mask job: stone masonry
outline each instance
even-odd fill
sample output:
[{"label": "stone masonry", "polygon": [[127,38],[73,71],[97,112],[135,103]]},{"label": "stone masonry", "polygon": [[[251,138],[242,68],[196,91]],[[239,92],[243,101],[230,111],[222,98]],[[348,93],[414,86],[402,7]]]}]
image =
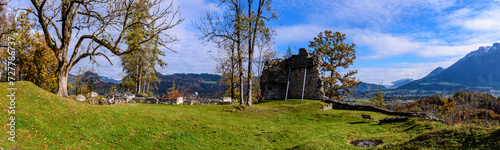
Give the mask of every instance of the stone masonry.
[{"label": "stone masonry", "polygon": [[288,75],[289,75],[289,69],[291,69],[288,93],[288,99],[301,99],[304,80],[304,75],[305,67],[307,66],[306,80],[304,94],[304,99],[317,99],[315,100],[325,99],[323,87],[323,82],[319,67],[322,62],[320,55],[311,54],[307,49],[301,48],[298,55],[292,55],[291,58],[285,59],[273,59],[266,62],[262,74],[260,82],[263,100],[284,100],[286,95]]}]

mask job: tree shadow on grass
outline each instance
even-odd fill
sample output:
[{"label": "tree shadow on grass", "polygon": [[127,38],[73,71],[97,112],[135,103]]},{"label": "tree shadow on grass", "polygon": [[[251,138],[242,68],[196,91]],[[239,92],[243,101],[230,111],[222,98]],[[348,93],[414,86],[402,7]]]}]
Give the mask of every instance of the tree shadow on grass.
[{"label": "tree shadow on grass", "polygon": [[371,122],[359,121],[357,122],[349,122],[349,124],[362,124],[369,123]]}]

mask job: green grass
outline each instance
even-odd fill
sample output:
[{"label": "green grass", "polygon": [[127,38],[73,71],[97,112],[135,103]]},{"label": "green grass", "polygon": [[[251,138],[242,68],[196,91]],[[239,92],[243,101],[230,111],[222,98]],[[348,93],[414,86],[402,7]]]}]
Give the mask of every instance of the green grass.
[{"label": "green grass", "polygon": [[[254,105],[238,111],[234,106],[169,105],[157,104],[141,104],[131,103],[99,106],[65,99],[43,90],[28,82],[16,82],[17,91],[16,96],[16,142],[12,143],[6,139],[10,136],[5,132],[0,135],[0,147],[10,149],[18,147],[24,149],[39,149],[43,148],[54,149],[364,149],[347,144],[352,140],[364,139],[369,140],[383,140],[384,144],[377,146],[379,148],[388,143],[395,145],[402,144],[411,145],[411,140],[421,135],[440,131],[448,127],[440,124],[411,118],[410,122],[379,125],[374,122],[362,122],[361,114],[369,114],[376,120],[389,116],[373,112],[340,110],[319,111],[325,103],[314,100],[305,100],[271,101]],[[0,111],[5,115],[0,115],[0,120],[5,123],[1,131],[6,131],[9,118],[7,111],[9,100],[5,89],[11,87],[6,83],[0,83]],[[227,110],[237,110],[233,112]]]},{"label": "green grass", "polygon": [[369,103],[370,101],[370,99],[355,99],[355,103],[361,104],[364,103]]},{"label": "green grass", "polygon": [[431,149],[489,149],[496,148],[500,147],[500,130],[496,129],[492,129],[474,126],[463,126],[458,128],[446,129],[434,132],[426,133],[421,135],[416,138],[404,143],[397,145],[392,148],[401,149],[420,149],[424,148]]}]

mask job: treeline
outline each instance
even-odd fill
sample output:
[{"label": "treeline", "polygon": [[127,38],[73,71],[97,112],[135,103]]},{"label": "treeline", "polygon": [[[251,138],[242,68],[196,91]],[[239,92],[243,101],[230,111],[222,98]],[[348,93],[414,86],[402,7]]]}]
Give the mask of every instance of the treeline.
[{"label": "treeline", "polygon": [[[115,55],[121,57],[123,70],[125,74],[121,87],[126,91],[144,95],[154,95],[150,92],[157,88],[158,78],[155,76],[158,68],[167,66],[165,62],[159,58],[166,54],[159,48],[163,47],[169,50],[174,50],[165,45],[179,40],[165,32],[184,22],[179,10],[172,2],[168,3],[162,0],[144,0],[116,1],[112,2],[95,0],[79,1],[32,0],[27,9],[7,9],[9,0],[0,0],[0,65],[1,71],[0,80],[5,81],[5,71],[16,70],[16,80],[31,81],[37,85],[62,97],[68,97],[68,91],[75,93],[85,93],[94,89],[95,80],[83,78],[74,85],[68,85],[69,72],[82,60],[86,60],[93,66],[100,66],[97,57],[105,58],[111,65],[112,63],[108,56]],[[11,51],[6,49],[13,49],[16,57],[14,66],[7,63],[7,56],[12,55]]]},{"label": "treeline", "polygon": [[[16,81],[30,81],[47,91],[56,92],[58,88],[57,79],[58,72],[57,71],[57,61],[54,53],[47,45],[43,39],[44,35],[33,29],[35,25],[34,23],[30,21],[29,12],[21,12],[17,17],[10,19],[2,18],[2,24],[5,25],[2,33],[0,52],[0,81],[7,81],[7,72],[15,70],[14,76]],[[15,52],[16,59],[12,62],[16,65],[7,66],[8,60],[9,52]],[[2,9],[2,16],[8,14],[5,9]],[[7,44],[7,42],[11,42],[11,44]],[[4,28],[9,26],[10,28]]]},{"label": "treeline", "polygon": [[500,98],[491,95],[478,92],[467,92],[462,90],[457,92],[456,92],[450,97],[443,97],[439,95],[435,95],[421,100],[416,101],[405,106],[401,106],[397,107],[396,111],[413,111],[433,113],[441,117],[445,120],[447,124],[465,124],[488,125],[498,125],[500,122]]}]

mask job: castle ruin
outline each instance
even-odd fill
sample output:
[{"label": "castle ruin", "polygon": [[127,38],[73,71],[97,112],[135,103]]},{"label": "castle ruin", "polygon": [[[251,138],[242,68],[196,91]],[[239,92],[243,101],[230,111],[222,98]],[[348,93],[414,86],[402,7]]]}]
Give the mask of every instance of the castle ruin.
[{"label": "castle ruin", "polygon": [[289,58],[284,60],[282,59],[273,59],[265,62],[265,63],[260,82],[263,100],[275,100],[298,99],[307,99],[322,100],[326,99],[324,92],[322,76],[319,68],[322,62],[320,55],[313,54],[304,48],[301,48],[298,55],[293,55]]}]

